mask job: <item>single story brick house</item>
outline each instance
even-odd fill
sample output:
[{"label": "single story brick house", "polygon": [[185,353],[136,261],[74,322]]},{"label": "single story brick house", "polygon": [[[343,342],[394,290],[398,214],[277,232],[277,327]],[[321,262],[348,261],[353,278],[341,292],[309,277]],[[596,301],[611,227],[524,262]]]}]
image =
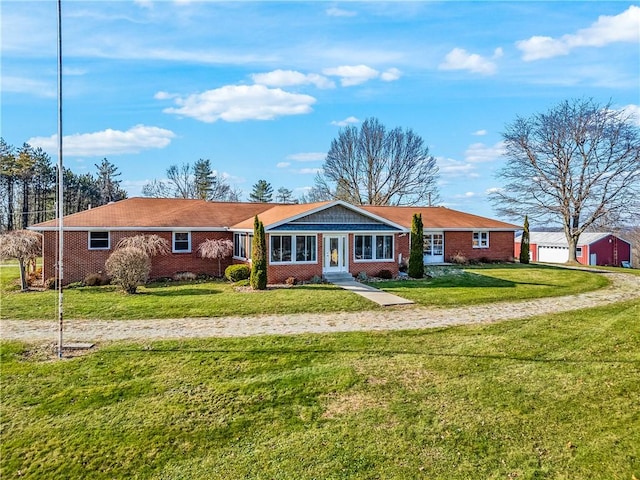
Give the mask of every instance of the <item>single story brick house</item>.
[{"label": "single story brick house", "polygon": [[[470,259],[511,260],[514,255],[514,235],[519,226],[442,207],[355,206],[342,201],[332,201],[304,204],[244,203],[212,202],[178,199],[131,198],[67,216],[64,220],[64,284],[81,281],[88,275],[104,271],[106,260],[123,237],[141,234],[156,234],[166,239],[171,245],[171,254],[153,258],[151,278],[170,277],[179,272],[218,275],[218,261],[200,258],[198,247],[205,239],[230,239],[234,244],[233,255],[222,260],[222,268],[234,263],[250,263],[254,215],[264,223],[268,252],[268,283],[280,283],[290,277],[303,280],[332,273],[349,273],[355,276],[362,272],[374,277],[383,269],[396,275],[401,264],[409,259],[411,221],[415,213],[421,213],[424,226],[424,263],[445,262],[458,253]],[[58,229],[57,220],[36,224],[29,228],[43,233],[43,277],[55,277]]]},{"label": "single story brick house", "polygon": [[[631,262],[631,243],[609,232],[584,232],[580,236],[576,250],[576,255],[578,262],[584,265],[619,266],[624,262]],[[563,263],[568,261],[569,248],[564,232],[555,232],[542,231],[538,232],[530,232],[530,260],[535,262],[554,263]],[[515,238],[514,252],[516,257],[519,257],[521,246],[521,234]]]}]

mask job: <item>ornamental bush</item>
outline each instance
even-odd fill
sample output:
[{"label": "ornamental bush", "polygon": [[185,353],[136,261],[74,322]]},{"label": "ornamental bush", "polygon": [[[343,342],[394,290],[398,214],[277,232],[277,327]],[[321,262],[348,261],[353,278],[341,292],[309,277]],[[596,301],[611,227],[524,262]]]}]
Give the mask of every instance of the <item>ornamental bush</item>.
[{"label": "ornamental bush", "polygon": [[251,272],[250,268],[244,264],[235,264],[227,267],[224,274],[227,279],[232,282],[237,282],[243,280],[249,279]]},{"label": "ornamental bush", "polygon": [[136,293],[138,286],[146,283],[151,269],[151,262],[150,258],[144,250],[136,247],[124,247],[116,250],[110,255],[106,262],[106,267],[107,275],[112,278],[112,283],[118,285],[127,293],[132,294]]}]

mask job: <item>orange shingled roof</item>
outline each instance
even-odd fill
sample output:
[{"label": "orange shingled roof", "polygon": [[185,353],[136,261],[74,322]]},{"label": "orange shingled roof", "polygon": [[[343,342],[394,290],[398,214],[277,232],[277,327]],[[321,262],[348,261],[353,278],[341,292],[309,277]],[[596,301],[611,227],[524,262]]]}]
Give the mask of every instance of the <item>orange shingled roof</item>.
[{"label": "orange shingled roof", "polygon": [[[150,198],[140,198],[137,197],[123,200],[70,215],[64,217],[64,228],[81,227],[106,228],[150,228],[155,227],[182,228],[214,228],[229,227],[241,221],[254,216],[266,210],[273,208],[274,204],[255,203],[209,202],[202,200]],[[57,219],[32,226],[33,230],[57,228]]]},{"label": "orange shingled roof", "polygon": [[[265,226],[273,225],[333,203],[328,201],[308,204],[278,204],[239,202],[209,202],[201,200],[146,198],[135,197],[66,216],[64,222],[65,228],[107,228],[111,229],[124,228],[128,229],[163,228],[207,228],[214,229],[228,227],[239,229],[252,229],[254,216],[258,215]],[[359,206],[361,209],[410,229],[414,213],[422,213],[424,229],[476,229],[481,228],[511,230],[521,229],[519,226],[442,207]],[[57,228],[57,219],[29,227],[35,230],[48,230]]]},{"label": "orange shingled roof", "polygon": [[422,207],[404,206],[400,207],[392,206],[361,206],[362,209],[410,229],[412,225],[413,214],[421,213],[423,225],[424,229],[433,229],[452,230],[459,229],[463,230],[474,229],[491,229],[514,230],[521,229],[520,226],[480,216],[454,210],[444,207]]},{"label": "orange shingled roof", "polygon": [[[312,211],[317,208],[330,204],[333,202],[326,201],[322,202],[303,204],[291,204],[271,205],[273,207],[258,214],[259,219],[266,227],[302,214]],[[254,224],[254,219],[251,217],[237,224],[233,225],[233,228],[240,229],[252,229]]]}]

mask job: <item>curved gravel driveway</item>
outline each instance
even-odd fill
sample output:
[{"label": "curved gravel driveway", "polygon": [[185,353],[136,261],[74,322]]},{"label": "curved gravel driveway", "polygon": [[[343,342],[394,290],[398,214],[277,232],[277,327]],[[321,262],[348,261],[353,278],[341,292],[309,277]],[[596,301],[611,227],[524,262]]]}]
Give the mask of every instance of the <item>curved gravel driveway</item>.
[{"label": "curved gravel driveway", "polygon": [[[415,307],[389,307],[383,310],[345,313],[273,315],[241,317],[166,319],[132,320],[66,320],[64,332],[65,342],[100,342],[116,340],[180,339],[210,337],[237,337],[270,334],[286,334],[419,329],[468,324],[490,323],[503,320],[524,318],[537,315],[561,312],[614,303],[640,297],[640,276],[625,274],[601,272],[612,280],[611,286],[595,291],[574,295],[513,302],[505,302],[455,308]],[[0,325],[0,338],[32,342],[57,341],[57,320],[1,320]]]}]

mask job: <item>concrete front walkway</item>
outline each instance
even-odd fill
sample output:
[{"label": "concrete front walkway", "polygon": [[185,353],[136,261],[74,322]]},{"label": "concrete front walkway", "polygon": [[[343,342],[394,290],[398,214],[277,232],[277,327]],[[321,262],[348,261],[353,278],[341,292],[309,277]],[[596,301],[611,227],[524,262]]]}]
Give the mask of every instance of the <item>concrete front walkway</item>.
[{"label": "concrete front walkway", "polygon": [[382,306],[404,305],[413,304],[413,301],[391,294],[353,280],[336,279],[330,282],[335,285],[359,295]]}]

